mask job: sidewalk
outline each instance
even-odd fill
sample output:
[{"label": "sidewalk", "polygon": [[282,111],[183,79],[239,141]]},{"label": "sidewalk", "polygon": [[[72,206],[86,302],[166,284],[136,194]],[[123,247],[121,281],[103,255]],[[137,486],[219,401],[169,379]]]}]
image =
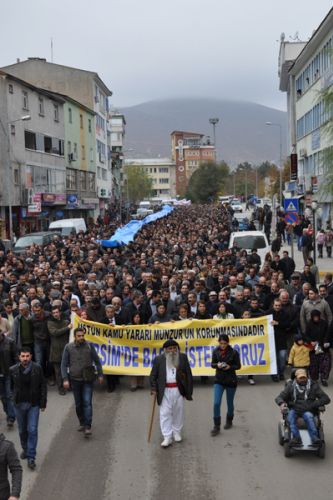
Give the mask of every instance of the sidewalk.
[{"label": "sidewalk", "polygon": [[[333,275],[333,258],[327,258],[325,248],[323,252],[325,258],[318,258],[318,254],[316,259],[316,263],[319,269],[319,273],[320,275],[321,281],[326,273],[330,271]],[[296,242],[294,242],[294,259],[296,266],[296,271],[303,271],[304,264],[302,252],[298,251]],[[281,250],[279,253],[281,257],[283,250],[288,250],[290,258],[292,255],[291,250],[291,246],[285,243],[281,248]],[[312,256],[313,258],[313,251]]]}]

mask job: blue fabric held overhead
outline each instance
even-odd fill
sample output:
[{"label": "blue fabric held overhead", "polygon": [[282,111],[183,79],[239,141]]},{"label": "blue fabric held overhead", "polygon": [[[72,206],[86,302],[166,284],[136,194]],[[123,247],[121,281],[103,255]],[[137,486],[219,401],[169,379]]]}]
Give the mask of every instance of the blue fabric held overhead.
[{"label": "blue fabric held overhead", "polygon": [[126,225],[116,230],[113,236],[108,240],[99,240],[99,243],[104,247],[112,248],[125,245],[133,241],[136,235],[141,229],[145,225],[155,221],[168,215],[174,210],[174,207],[168,206],[170,205],[166,205],[158,212],[154,213],[147,216],[141,220],[132,220]]}]

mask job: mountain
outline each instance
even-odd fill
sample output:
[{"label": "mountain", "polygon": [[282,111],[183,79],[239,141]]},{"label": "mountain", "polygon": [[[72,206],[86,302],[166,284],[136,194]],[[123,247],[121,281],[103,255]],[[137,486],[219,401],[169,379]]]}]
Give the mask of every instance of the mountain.
[{"label": "mountain", "polygon": [[170,157],[171,153],[170,133],[175,130],[197,132],[210,136],[213,143],[213,127],[209,122],[209,118],[220,118],[216,130],[217,156],[219,160],[224,160],[232,166],[245,161],[257,164],[265,160],[279,162],[279,128],[275,126],[266,126],[266,122],[281,124],[282,130],[282,144],[283,158],[286,153],[287,116],[285,112],[250,102],[232,101],[202,98],[180,99],[174,99],[156,100],[121,109],[126,119],[126,139],[125,143],[126,157],[142,158],[163,157]]}]

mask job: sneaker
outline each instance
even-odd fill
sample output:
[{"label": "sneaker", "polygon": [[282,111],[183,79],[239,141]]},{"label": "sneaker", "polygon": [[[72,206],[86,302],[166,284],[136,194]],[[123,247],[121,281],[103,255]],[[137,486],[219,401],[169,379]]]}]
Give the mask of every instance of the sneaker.
[{"label": "sneaker", "polygon": [[89,427],[85,427],[84,432],[84,436],[86,437],[90,437],[92,434],[91,428]]},{"label": "sneaker", "polygon": [[166,448],[172,444],[172,438],[170,437],[166,437],[161,444],[161,447]]},{"label": "sneaker", "polygon": [[248,383],[251,385],[255,385],[256,383],[254,379],[252,378],[250,379],[248,379]]},{"label": "sneaker", "polygon": [[302,441],[300,437],[295,437],[290,440],[290,445],[293,446],[301,446],[303,445]]},{"label": "sneaker", "polygon": [[318,437],[316,437],[311,440],[312,441],[312,445],[315,445],[316,446],[321,444],[321,439]]},{"label": "sneaker", "polygon": [[79,432],[83,432],[85,430],[85,426],[82,424],[80,424],[77,430]]},{"label": "sneaker", "polygon": [[60,388],[58,391],[59,395],[62,395],[63,396],[67,394],[67,392],[64,388]]},{"label": "sneaker", "polygon": [[328,381],[324,379],[322,379],[321,382],[324,387],[327,387],[328,385]]},{"label": "sneaker", "polygon": [[34,459],[29,458],[28,461],[28,466],[31,470],[35,470],[36,466],[36,463]]},{"label": "sneaker", "polygon": [[23,450],[20,455],[20,458],[23,460],[27,458],[26,452]]},{"label": "sneaker", "polygon": [[182,441],[182,437],[180,433],[176,432],[174,432],[173,435],[175,442],[180,442]]}]

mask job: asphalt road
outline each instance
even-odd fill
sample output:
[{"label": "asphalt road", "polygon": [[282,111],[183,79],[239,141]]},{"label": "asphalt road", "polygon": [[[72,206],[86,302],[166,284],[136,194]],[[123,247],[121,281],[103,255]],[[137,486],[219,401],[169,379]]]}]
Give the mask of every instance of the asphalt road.
[{"label": "asphalt road", "polygon": [[[276,384],[266,377],[257,377],[257,386],[249,386],[245,379],[241,381],[236,396],[236,410],[233,428],[214,438],[210,437],[212,400],[212,385],[201,386],[200,382],[195,383],[194,402],[186,402],[184,441],[167,449],[160,449],[161,438],[156,417],[152,442],[147,444],[148,421],[151,408],[151,398],[148,389],[134,393],[129,393],[127,380],[123,377],[120,389],[110,395],[98,388],[95,394],[93,436],[88,440],[76,431],[77,425],[71,394],[61,397],[51,392],[48,411],[42,416],[37,471],[30,472],[24,462],[24,490],[21,500],[65,500],[69,499],[92,500],[96,499],[105,500],[228,500],[241,499],[256,500],[305,499],[328,500],[333,486],[333,405],[324,415],[327,455],[324,461],[311,453],[303,453],[288,459],[283,456],[283,448],[279,446],[277,438],[277,425],[279,418],[279,410],[273,400],[282,387],[282,383]],[[17,439],[16,429],[6,434]],[[333,390],[329,386],[328,393],[333,399]],[[225,415],[225,400],[222,409]]]}]

